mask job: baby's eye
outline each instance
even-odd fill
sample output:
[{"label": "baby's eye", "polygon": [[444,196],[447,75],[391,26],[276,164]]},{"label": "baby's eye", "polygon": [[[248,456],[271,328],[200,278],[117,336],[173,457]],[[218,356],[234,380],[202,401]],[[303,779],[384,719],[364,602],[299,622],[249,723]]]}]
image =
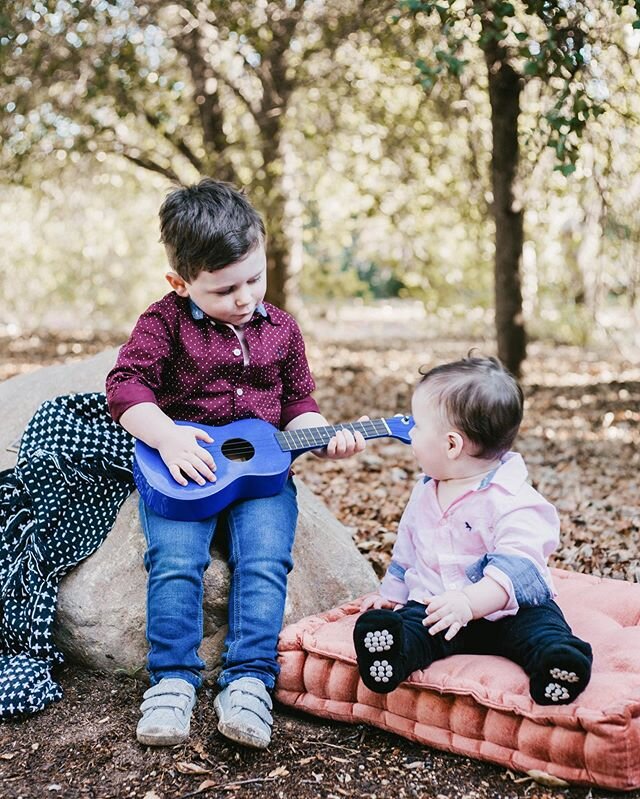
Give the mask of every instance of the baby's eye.
[{"label": "baby's eye", "polygon": [[255,277],[248,280],[248,283],[253,284],[258,282],[262,279],[262,275],[259,275]]},{"label": "baby's eye", "polygon": [[213,292],[218,296],[226,296],[232,293],[232,289],[225,289],[227,290]]}]

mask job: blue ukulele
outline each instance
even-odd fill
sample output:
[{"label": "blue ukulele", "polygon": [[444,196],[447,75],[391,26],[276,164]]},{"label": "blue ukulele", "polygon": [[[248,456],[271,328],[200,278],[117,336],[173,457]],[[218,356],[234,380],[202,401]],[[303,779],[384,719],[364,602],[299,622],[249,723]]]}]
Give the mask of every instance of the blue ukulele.
[{"label": "blue ukulele", "polygon": [[304,452],[326,446],[337,430],[344,429],[360,432],[365,439],[392,437],[409,444],[409,432],[414,423],[412,417],[399,415],[394,417],[343,424],[285,431],[280,431],[269,423],[258,419],[247,419],[216,427],[188,422],[176,422],[201,428],[215,440],[210,444],[200,441],[199,445],[211,453],[216,463],[216,481],[201,486],[191,480],[185,487],[176,482],[156,450],[138,440],[135,445],[133,472],[136,485],[145,502],[158,514],[169,519],[184,521],[200,520],[216,514],[236,500],[271,496],[280,492],[286,481],[293,459]]}]

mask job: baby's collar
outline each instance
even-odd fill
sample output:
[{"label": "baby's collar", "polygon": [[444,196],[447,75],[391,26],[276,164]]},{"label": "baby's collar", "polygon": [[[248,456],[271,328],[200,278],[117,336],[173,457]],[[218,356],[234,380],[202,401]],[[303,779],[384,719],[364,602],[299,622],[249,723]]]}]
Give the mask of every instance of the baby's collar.
[{"label": "baby's collar", "polygon": [[[511,494],[515,494],[521,487],[527,478],[527,471],[526,466],[520,454],[515,452],[507,452],[501,458],[500,464],[493,470],[486,475],[476,490],[481,490],[493,483],[499,485]],[[422,479],[425,484],[431,481],[431,477],[424,475]]]}]

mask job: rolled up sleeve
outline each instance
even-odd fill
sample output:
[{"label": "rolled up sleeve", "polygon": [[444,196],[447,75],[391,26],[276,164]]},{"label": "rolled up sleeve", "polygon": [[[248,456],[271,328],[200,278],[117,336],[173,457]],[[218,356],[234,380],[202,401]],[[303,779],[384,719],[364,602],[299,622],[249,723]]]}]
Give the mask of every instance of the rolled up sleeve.
[{"label": "rolled up sleeve", "polygon": [[548,556],[556,549],[559,539],[559,520],[555,507],[541,499],[539,503],[510,511],[501,517],[495,527],[495,550],[485,555],[466,570],[467,576],[472,582],[476,582],[483,576],[490,577],[500,584],[510,596],[506,607],[486,618],[493,620],[516,613],[519,607],[539,605],[551,599],[554,595],[547,565]]}]

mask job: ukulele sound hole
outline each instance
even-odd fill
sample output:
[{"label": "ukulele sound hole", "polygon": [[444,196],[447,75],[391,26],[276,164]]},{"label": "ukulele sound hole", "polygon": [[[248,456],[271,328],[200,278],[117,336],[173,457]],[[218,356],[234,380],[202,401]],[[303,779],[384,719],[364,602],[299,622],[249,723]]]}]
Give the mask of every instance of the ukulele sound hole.
[{"label": "ukulele sound hole", "polygon": [[227,440],[221,447],[222,454],[228,459],[234,461],[248,461],[255,455],[255,449],[251,443],[245,440],[238,438]]}]

